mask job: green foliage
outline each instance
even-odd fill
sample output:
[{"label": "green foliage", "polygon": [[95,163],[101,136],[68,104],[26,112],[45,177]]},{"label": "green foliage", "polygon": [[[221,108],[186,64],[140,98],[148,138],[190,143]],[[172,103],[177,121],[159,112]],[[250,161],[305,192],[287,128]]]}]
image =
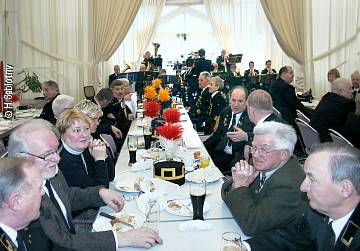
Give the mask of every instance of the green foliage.
[{"label": "green foliage", "polygon": [[40,81],[38,77],[34,72],[31,76],[30,73],[25,71],[22,71],[17,74],[23,74],[25,75],[24,79],[23,79],[17,83],[14,84],[14,88],[16,92],[27,93],[25,92],[31,91],[36,93],[40,93],[42,90],[42,86]]}]

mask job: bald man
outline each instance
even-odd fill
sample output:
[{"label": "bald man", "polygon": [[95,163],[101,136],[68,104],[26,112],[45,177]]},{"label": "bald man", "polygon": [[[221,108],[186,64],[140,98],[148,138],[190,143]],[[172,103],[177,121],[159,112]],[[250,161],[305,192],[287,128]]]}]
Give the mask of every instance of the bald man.
[{"label": "bald man", "polygon": [[331,91],[324,95],[313,113],[311,118],[310,125],[314,127],[319,133],[320,138],[321,142],[327,142],[332,141],[328,131],[329,127],[330,128],[342,133],[342,129],[346,121],[348,114],[355,111],[355,104],[352,98],[352,84],[350,80],[346,78],[338,78],[331,84]]}]

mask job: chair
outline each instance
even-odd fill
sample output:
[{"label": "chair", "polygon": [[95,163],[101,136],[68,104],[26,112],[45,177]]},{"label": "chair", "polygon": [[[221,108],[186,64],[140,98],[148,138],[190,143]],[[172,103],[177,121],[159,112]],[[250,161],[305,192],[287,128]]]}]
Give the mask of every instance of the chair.
[{"label": "chair", "polygon": [[310,119],[299,110],[296,110],[296,111],[298,118],[306,122],[306,123],[310,123]]},{"label": "chair", "polygon": [[83,88],[84,92],[84,95],[86,99],[91,100],[94,98],[95,94],[95,90],[93,86],[84,86]]},{"label": "chair", "polygon": [[353,146],[353,145],[350,141],[349,142],[346,138],[336,131],[332,129],[328,129],[329,132],[333,142],[337,143],[335,144],[344,145],[349,145]]},{"label": "chair", "polygon": [[281,112],[274,107],[273,106],[273,110],[276,115],[281,118],[282,118]]},{"label": "chair", "polygon": [[321,142],[320,143],[319,133],[312,127],[306,122],[304,120],[297,118],[296,117],[295,121],[299,129],[305,146],[305,150],[308,155],[310,152],[311,146],[315,144],[320,144]]},{"label": "chair", "polygon": [[110,134],[101,134],[100,137],[104,142],[107,146],[108,147],[109,147],[113,158],[115,159],[117,158],[116,154],[117,156],[117,150],[115,142],[113,138]]}]

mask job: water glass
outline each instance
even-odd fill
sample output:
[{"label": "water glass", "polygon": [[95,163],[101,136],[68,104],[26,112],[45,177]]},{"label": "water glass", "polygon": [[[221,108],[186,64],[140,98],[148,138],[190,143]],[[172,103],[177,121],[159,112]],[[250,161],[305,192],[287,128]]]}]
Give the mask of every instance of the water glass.
[{"label": "water glass", "polygon": [[159,233],[160,215],[160,205],[156,200],[150,199],[146,205],[145,208],[145,221],[144,226],[153,230],[157,233]]},{"label": "water glass", "polygon": [[226,232],[222,234],[222,246],[221,251],[240,251],[242,250],[242,246],[241,237],[239,233],[233,232]]}]

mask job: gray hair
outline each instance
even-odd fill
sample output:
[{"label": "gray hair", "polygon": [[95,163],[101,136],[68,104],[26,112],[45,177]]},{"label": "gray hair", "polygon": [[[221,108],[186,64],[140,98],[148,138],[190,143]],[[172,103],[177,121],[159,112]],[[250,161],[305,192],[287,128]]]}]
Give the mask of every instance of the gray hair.
[{"label": "gray hair", "polygon": [[214,77],[211,77],[210,80],[211,81],[215,83],[216,85],[217,86],[218,86],[220,91],[221,90],[224,88],[224,81],[218,76]]},{"label": "gray hair", "polygon": [[49,80],[44,82],[43,83],[42,85],[47,87],[50,88],[59,90],[58,84],[54,81],[53,80]]},{"label": "gray hair", "polygon": [[336,79],[335,79],[331,86],[331,91],[335,93],[340,95],[341,90],[348,88],[352,86],[352,84],[351,80],[346,78],[341,77]]},{"label": "gray hair", "polygon": [[106,100],[111,101],[113,98],[113,94],[111,89],[109,88],[103,88],[101,89],[100,89],[98,93],[97,93],[95,97],[99,99],[100,100]]},{"label": "gray hair", "polygon": [[247,88],[246,88],[243,86],[242,86],[236,85],[238,86],[234,86],[230,91],[230,98],[232,94],[235,90],[243,90],[245,94],[245,98],[246,100],[248,96],[248,92]]},{"label": "gray hair", "polygon": [[26,180],[26,175],[24,171],[25,165],[31,165],[32,163],[31,161],[25,158],[13,157],[8,157],[0,159],[0,208],[2,208],[3,204],[6,200],[12,193],[26,190],[30,185]]},{"label": "gray hair", "polygon": [[55,134],[56,136],[55,130],[51,123],[42,119],[34,119],[21,125],[14,130],[11,134],[8,143],[8,155],[11,156],[16,156],[16,154],[23,152],[29,152],[32,138],[28,137],[35,132],[42,133],[51,132]]},{"label": "gray hair", "polygon": [[82,112],[86,115],[91,118],[98,117],[102,117],[103,115],[103,113],[101,107],[93,102],[89,100],[86,99],[81,101],[74,106],[74,109],[78,110]]},{"label": "gray hair", "polygon": [[52,108],[54,115],[55,118],[58,118],[60,114],[64,111],[68,109],[72,109],[74,106],[74,98],[70,96],[60,94],[62,95],[58,95],[54,100],[52,104]]},{"label": "gray hair", "polygon": [[205,77],[205,79],[209,80],[211,76],[211,75],[208,71],[204,71],[199,74],[200,75],[201,75]]},{"label": "gray hair", "polygon": [[330,172],[331,178],[333,182],[340,182],[344,180],[350,180],[354,186],[358,195],[360,195],[360,151],[357,149],[349,145],[339,145],[332,142],[315,145],[311,148],[310,154],[313,154],[323,152],[327,153],[329,157],[329,163],[328,167]]},{"label": "gray hair", "polygon": [[252,107],[257,111],[261,113],[272,113],[273,109],[273,103],[271,95],[267,92],[263,90],[255,90],[249,94],[247,101],[247,104]]},{"label": "gray hair", "polygon": [[293,127],[289,125],[277,122],[271,121],[270,122],[266,122],[256,125],[254,129],[254,135],[271,135],[272,141],[276,150],[282,150],[287,149],[289,152],[290,157],[293,153],[294,148],[297,141],[297,136],[295,131]]}]

